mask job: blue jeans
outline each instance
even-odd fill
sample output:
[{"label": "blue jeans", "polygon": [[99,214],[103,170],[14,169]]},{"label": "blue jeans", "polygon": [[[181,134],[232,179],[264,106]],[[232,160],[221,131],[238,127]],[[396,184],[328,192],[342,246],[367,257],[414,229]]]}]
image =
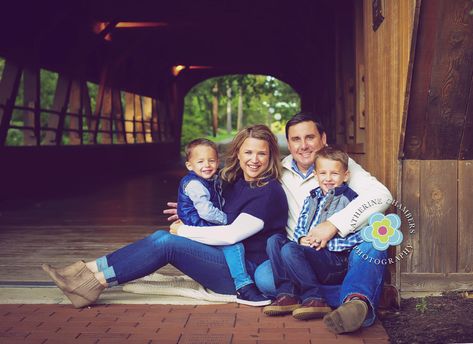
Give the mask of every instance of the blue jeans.
[{"label": "blue jeans", "polygon": [[[169,263],[207,288],[215,292],[223,294],[235,294],[235,287],[224,255],[221,249],[193,241],[189,239],[170,234],[163,230],[159,230],[149,236],[119,249],[107,255],[97,259],[97,266],[104,274],[109,286],[125,283],[148,275]],[[249,274],[253,275],[257,265],[246,259],[246,267]]]},{"label": "blue jeans", "polygon": [[[348,258],[348,270],[341,284],[335,285],[320,285],[320,290],[327,303],[334,308],[338,307],[350,297],[357,294],[365,297],[368,301],[369,310],[363,326],[367,327],[373,324],[376,318],[375,312],[377,308],[383,285],[384,272],[386,265],[374,263],[378,260],[382,262],[387,260],[387,251],[379,251],[374,248],[371,243],[363,242],[351,251]],[[255,273],[255,281],[258,287],[265,295],[275,297],[277,293],[272,270],[271,263],[268,259],[259,266]],[[268,242],[273,239],[269,238]]]},{"label": "blue jeans", "polygon": [[224,254],[226,262],[230,271],[231,276],[234,282],[235,288],[237,290],[249,284],[254,283],[247,271],[245,261],[245,251],[243,243],[236,243],[238,244],[223,246],[217,246]]},{"label": "blue jeans", "polygon": [[299,298],[304,302],[313,299],[323,300],[324,297],[320,288],[321,285],[332,285],[342,283],[348,268],[348,252],[333,252],[323,249],[318,251],[313,248],[307,246],[303,246],[287,239],[285,235],[277,234],[269,238],[267,245],[267,252],[270,259],[276,288],[277,295],[286,294]]}]

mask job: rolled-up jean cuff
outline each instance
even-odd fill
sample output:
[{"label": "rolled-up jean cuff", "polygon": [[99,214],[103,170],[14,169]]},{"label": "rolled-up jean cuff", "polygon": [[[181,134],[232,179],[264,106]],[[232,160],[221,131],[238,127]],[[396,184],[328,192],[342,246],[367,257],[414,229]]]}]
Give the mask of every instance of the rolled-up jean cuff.
[{"label": "rolled-up jean cuff", "polygon": [[108,262],[106,256],[99,257],[101,258],[96,259],[96,264],[99,272],[101,272],[108,268],[109,267]]},{"label": "rolled-up jean cuff", "polygon": [[113,267],[109,267],[102,271],[102,272],[106,281],[109,286],[113,286],[118,285],[118,282],[115,271]]},{"label": "rolled-up jean cuff", "polygon": [[369,298],[365,295],[360,293],[356,293],[356,295],[354,293],[350,293],[343,298],[343,303],[345,303],[350,297],[358,295],[363,296],[368,302],[368,312],[364,321],[362,325],[362,327],[368,327],[372,325],[375,321],[376,320],[376,316],[375,309],[372,302],[370,298]]}]

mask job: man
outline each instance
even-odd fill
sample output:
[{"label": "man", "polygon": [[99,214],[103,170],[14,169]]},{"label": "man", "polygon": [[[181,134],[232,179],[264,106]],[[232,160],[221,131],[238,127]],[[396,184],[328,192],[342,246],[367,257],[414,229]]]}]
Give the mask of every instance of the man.
[{"label": "man", "polygon": [[[386,251],[376,251],[370,243],[363,243],[358,246],[358,251],[353,250],[349,257],[349,269],[341,285],[325,286],[326,298],[329,304],[338,308],[324,317],[324,322],[330,330],[336,333],[352,332],[363,326],[369,326],[375,321],[375,312],[382,288],[384,272],[384,265],[372,262],[377,259],[381,260],[386,257]],[[315,116],[309,113],[298,113],[286,124],[286,136],[290,153],[282,162],[283,172],[281,181],[287,197],[289,206],[289,218],[286,228],[288,240],[294,240],[294,231],[304,201],[311,190],[317,187],[318,183],[313,173],[315,156],[318,150],[325,146],[327,141],[325,130]],[[342,238],[364,226],[372,214],[376,212],[382,212],[387,209],[392,196],[385,186],[378,181],[350,158],[349,163],[350,178],[349,185],[359,196],[345,208],[310,230],[308,236],[316,250],[325,249],[328,241],[338,233]],[[259,269],[255,278],[260,289],[265,289],[263,280],[268,280],[269,271],[264,271],[272,268],[270,264],[265,264],[265,269]],[[273,310],[279,306],[283,309],[291,308],[286,299],[277,299],[271,304]],[[267,294],[271,294],[275,289],[273,285],[262,291]]]}]

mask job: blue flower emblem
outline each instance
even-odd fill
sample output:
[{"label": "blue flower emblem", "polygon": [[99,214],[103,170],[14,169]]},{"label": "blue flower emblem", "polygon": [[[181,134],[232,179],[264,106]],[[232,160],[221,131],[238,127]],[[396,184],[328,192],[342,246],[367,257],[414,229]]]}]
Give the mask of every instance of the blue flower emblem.
[{"label": "blue flower emblem", "polygon": [[361,235],[364,240],[373,244],[374,248],[380,251],[385,251],[390,246],[395,246],[400,244],[403,239],[403,235],[399,228],[401,224],[401,220],[399,216],[395,214],[391,214],[385,215],[381,213],[375,213],[370,217],[368,226],[364,227],[361,231]]}]

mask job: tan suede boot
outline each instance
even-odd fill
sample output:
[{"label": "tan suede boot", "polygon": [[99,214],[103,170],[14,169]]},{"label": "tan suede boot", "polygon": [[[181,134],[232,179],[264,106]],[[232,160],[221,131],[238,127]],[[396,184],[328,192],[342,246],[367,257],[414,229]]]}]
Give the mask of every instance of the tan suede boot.
[{"label": "tan suede boot", "polygon": [[368,305],[363,300],[354,299],[344,303],[339,307],[335,310],[328,314],[324,316],[323,320],[328,329],[333,332],[337,334],[356,331],[361,327],[363,323],[366,318],[368,311]]},{"label": "tan suede boot", "polygon": [[[48,275],[54,282],[57,275],[58,274],[62,276],[73,277],[78,276],[83,269],[87,269],[86,265],[85,265],[84,261],[79,261],[63,268],[56,269],[47,264],[42,264],[42,268]],[[66,296],[76,308],[82,307],[90,301],[78,295],[62,290]]]},{"label": "tan suede boot", "polygon": [[80,273],[80,271],[86,266],[85,261],[81,260],[74,263],[63,268],[55,268],[55,269],[60,275],[69,277],[70,276],[75,276]]},{"label": "tan suede boot", "polygon": [[65,276],[59,273],[59,269],[53,268],[47,264],[43,264],[43,270],[46,271],[53,281],[70,300],[74,306],[74,307],[79,308],[87,306],[95,302],[101,293],[105,288],[95,277],[95,275],[85,266],[74,275],[69,276]]}]

